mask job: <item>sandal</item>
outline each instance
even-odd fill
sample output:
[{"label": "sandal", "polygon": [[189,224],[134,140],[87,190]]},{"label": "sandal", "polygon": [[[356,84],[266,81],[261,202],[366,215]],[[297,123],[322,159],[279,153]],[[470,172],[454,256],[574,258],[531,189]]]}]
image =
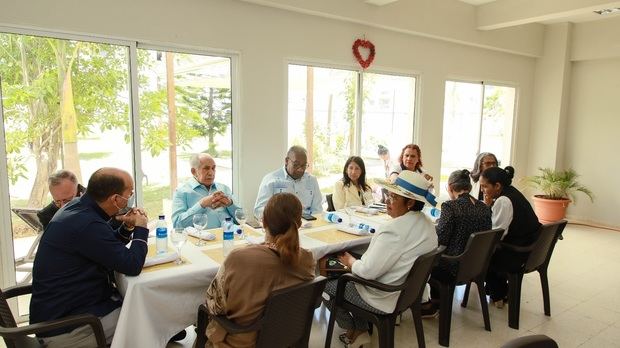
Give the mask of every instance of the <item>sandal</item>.
[{"label": "sandal", "polygon": [[371,342],[370,336],[369,336],[368,332],[365,332],[361,334],[353,341],[346,336],[346,332],[340,335],[339,336],[340,341],[344,344],[345,348],[362,347],[363,345]]}]

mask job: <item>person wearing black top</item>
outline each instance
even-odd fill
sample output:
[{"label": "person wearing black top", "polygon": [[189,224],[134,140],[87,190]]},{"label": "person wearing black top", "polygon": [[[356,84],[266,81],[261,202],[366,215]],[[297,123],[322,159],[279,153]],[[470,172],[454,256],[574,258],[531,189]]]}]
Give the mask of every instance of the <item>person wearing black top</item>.
[{"label": "person wearing black top", "polygon": [[[120,296],[113,283],[113,271],[133,276],[140,274],[147,254],[148,218],[142,209],[132,208],[123,216],[115,216],[121,211],[133,205],[134,184],[129,173],[115,168],[103,168],[96,171],[90,178],[86,192],[83,196],[70,201],[54,215],[41,239],[33,266],[32,298],[30,304],[30,324],[57,319],[76,314],[90,313],[100,318],[108,343],[112,340],[121,306]],[[88,327],[83,327],[59,329],[38,334],[40,341],[47,347],[96,346],[94,335]],[[108,223],[114,216],[124,224],[115,231]],[[131,247],[125,247],[132,240]]]},{"label": "person wearing black top", "polygon": [[[488,168],[482,174],[480,180],[482,189],[484,193],[484,202],[492,208],[492,228],[501,228],[505,231],[502,237],[503,242],[519,246],[527,246],[531,244],[537,239],[541,225],[534,211],[524,195],[511,185],[514,174],[514,168],[509,166],[504,169],[497,167]],[[486,291],[490,296],[496,307],[502,308],[507,296],[508,288],[506,272],[518,270],[526,260],[528,254],[518,253],[506,249],[498,248],[495,252],[491,260],[487,274],[486,283]]]},{"label": "person wearing black top", "polygon": [[[471,185],[469,177],[470,172],[465,169],[454,171],[449,177],[447,190],[451,200],[443,203],[441,207],[441,214],[436,228],[439,245],[447,246],[444,255],[455,256],[459,255],[464,251],[470,234],[491,229],[491,212],[490,208],[470,195]],[[458,264],[441,259],[439,263],[432,271],[431,278],[446,282],[454,279],[457,275]],[[428,303],[423,309],[425,316],[430,316],[436,313],[440,295],[438,288],[431,286],[432,309],[430,311]]]},{"label": "person wearing black top", "polygon": [[57,211],[74,198],[80,196],[85,192],[85,188],[80,184],[78,182],[75,174],[67,170],[58,170],[50,175],[48,178],[48,187],[53,200],[45,207],[40,210],[37,214],[39,220],[44,229],[45,229]]}]

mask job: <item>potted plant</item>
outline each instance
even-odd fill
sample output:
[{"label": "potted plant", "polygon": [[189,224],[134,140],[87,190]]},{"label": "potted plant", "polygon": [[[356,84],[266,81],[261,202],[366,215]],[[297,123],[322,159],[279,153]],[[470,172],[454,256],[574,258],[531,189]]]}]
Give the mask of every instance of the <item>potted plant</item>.
[{"label": "potted plant", "polygon": [[534,209],[539,219],[542,223],[546,223],[560,220],[565,218],[566,213],[566,209],[571,201],[576,203],[576,193],[581,192],[587,195],[593,202],[593,196],[592,192],[577,181],[578,175],[573,169],[563,170],[555,170],[548,168],[539,168],[540,174],[526,179],[529,185],[545,193],[541,195],[536,195],[533,197],[534,205]]}]

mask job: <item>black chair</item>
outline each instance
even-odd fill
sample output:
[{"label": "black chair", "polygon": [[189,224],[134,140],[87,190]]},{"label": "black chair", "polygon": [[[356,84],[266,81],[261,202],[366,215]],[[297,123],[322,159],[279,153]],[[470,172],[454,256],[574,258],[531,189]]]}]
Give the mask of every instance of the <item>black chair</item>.
[{"label": "black chair", "polygon": [[333,202],[333,194],[328,194],[326,195],[326,199],[328,206],[327,211],[330,212],[335,211],[335,208]]},{"label": "black chair", "polygon": [[23,285],[8,288],[0,291],[0,335],[4,340],[7,348],[19,348],[42,347],[37,338],[28,336],[34,334],[67,327],[77,327],[85,325],[89,325],[92,329],[94,333],[98,347],[106,347],[106,338],[100,320],[95,316],[91,314],[85,314],[75,315],[60,319],[23,326],[17,327],[14,317],[8,304],[7,299],[32,293],[32,285]]},{"label": "black chair", "polygon": [[[334,306],[341,308],[372,323],[377,327],[379,334],[379,348],[389,348],[394,347],[394,329],[396,317],[406,310],[411,309],[419,348],[425,348],[425,343],[421,315],[421,297],[432,268],[438,261],[446,246],[441,246],[417,258],[404,283],[397,286],[392,286],[370,280],[364,279],[349,273],[339,277]],[[401,291],[394,312],[389,314],[380,314],[369,312],[352,304],[344,299],[344,290],[348,282],[353,282],[387,292]],[[335,314],[330,312],[325,348],[330,348],[335,320]]]},{"label": "black chair", "polygon": [[440,291],[439,338],[439,344],[443,346],[449,346],[453,297],[456,286],[466,284],[467,286],[461,306],[466,308],[469,294],[469,285],[472,281],[477,285],[483,316],[485,330],[491,331],[489,314],[484,287],[484,281],[491,257],[503,233],[503,229],[492,230],[473,233],[470,236],[463,252],[457,256],[442,255],[441,258],[453,262],[458,263],[458,271],[456,277],[452,281],[448,282],[433,278],[431,278],[431,283],[439,287]]},{"label": "black chair", "polygon": [[224,315],[210,315],[207,308],[204,304],[200,306],[198,311],[196,347],[204,347],[207,340],[205,333],[206,328],[210,319],[214,320],[229,333],[234,334],[258,331],[256,347],[308,347],[308,344],[314,311],[320,304],[321,295],[324,290],[327,278],[320,276],[311,281],[273,292],[267,300],[263,316],[252,325],[242,326],[231,321]]},{"label": "black chair", "polygon": [[508,273],[509,292],[508,296],[509,312],[509,327],[515,329],[519,328],[520,305],[522,280],[524,275],[535,271],[539,272],[543,294],[544,312],[546,316],[550,316],[550,298],[547,271],[554,248],[567,223],[565,220],[547,224],[541,226],[538,239],[532,244],[526,247],[517,246],[506,243],[501,243],[499,247],[522,253],[530,253],[522,267],[518,272]]},{"label": "black chair", "polygon": [[558,348],[558,344],[551,338],[545,335],[530,335],[517,338],[509,341],[500,347],[502,348]]}]

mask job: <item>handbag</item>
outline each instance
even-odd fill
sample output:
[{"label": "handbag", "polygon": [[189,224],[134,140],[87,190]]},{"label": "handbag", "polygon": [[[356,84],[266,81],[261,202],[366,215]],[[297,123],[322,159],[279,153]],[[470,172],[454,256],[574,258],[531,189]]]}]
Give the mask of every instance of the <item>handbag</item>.
[{"label": "handbag", "polygon": [[339,261],[337,255],[333,254],[324,257],[319,260],[319,274],[328,278],[328,279],[332,279],[340,277],[343,274],[350,271],[350,269]]}]

